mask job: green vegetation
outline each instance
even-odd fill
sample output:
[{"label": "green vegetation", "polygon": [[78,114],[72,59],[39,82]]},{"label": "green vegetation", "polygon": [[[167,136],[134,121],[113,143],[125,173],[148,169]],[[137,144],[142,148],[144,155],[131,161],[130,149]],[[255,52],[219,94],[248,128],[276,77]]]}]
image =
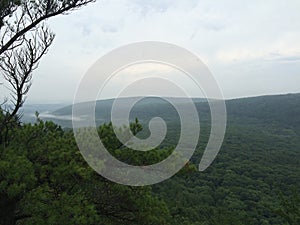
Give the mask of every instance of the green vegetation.
[{"label": "green vegetation", "polygon": [[[104,179],[89,168],[78,150],[72,133],[63,131],[60,127],[51,122],[45,122],[38,120],[36,124],[27,124],[13,129],[9,136],[9,145],[0,148],[0,221],[0,225],[21,224],[102,224],[166,224],[169,218],[168,210],[164,202],[152,193],[150,187],[135,188],[115,184]],[[101,129],[104,133],[110,128],[104,125]]]},{"label": "green vegetation", "polygon": [[[207,102],[202,99],[194,99],[200,117],[202,134],[196,152],[192,158],[178,174],[165,182],[148,187],[130,187],[113,183],[95,173],[85,162],[78,149],[72,131],[65,129],[51,121],[42,121],[37,115],[36,122],[32,124],[22,123],[20,110],[30,89],[33,72],[53,42],[55,35],[46,24],[47,20],[55,16],[67,14],[74,10],[93,2],[95,0],[0,0],[0,63],[1,87],[5,86],[9,93],[0,102],[0,225],[33,225],[37,224],[54,225],[90,225],[94,224],[113,225],[156,225],[160,224],[197,225],[237,225],[241,224],[254,225],[300,225],[300,137],[300,94],[272,96],[227,101],[229,121],[228,128],[224,144],[216,160],[206,171],[200,173],[196,169],[208,139],[210,127],[210,112]],[[131,120],[139,117],[129,126],[133,133],[140,137],[146,137],[150,134],[147,125],[150,119],[156,116],[162,117],[167,122],[168,132],[164,141],[158,148],[145,153],[125,148],[116,138],[110,119],[112,100],[98,102],[96,109],[99,135],[109,151],[118,159],[134,165],[147,165],[161,161],[169,155],[177,144],[180,134],[179,116],[171,105],[164,101],[153,98],[147,98],[132,109]],[[54,112],[55,115],[70,116],[71,106]],[[69,126],[71,121],[57,120],[64,128]],[[175,99],[181,104],[186,104],[184,99]],[[124,98],[122,104],[127,104]]]},{"label": "green vegetation", "polygon": [[[176,175],[165,182],[148,187],[127,187],[110,182],[94,172],[83,159],[77,147],[72,133],[51,122],[43,122],[39,118],[35,124],[21,124],[16,120],[8,135],[8,144],[0,147],[0,225],[21,224],[160,224],[192,224],[196,225],[235,224],[276,224],[281,225],[290,224],[295,225],[300,224],[300,192],[300,140],[299,135],[300,95],[285,95],[236,100],[227,102],[229,117],[228,128],[223,147],[214,163],[205,172],[197,172],[196,167],[199,162],[209,134],[208,112],[206,102],[196,103],[203,120],[201,138],[197,149],[189,164]],[[120,160],[137,165],[148,165],[159,161],[167,157],[178,139],[180,124],[171,118],[172,113],[167,111],[169,131],[167,138],[158,149],[143,153],[124,148],[114,135],[111,123],[101,125],[98,129],[99,135],[111,153]],[[137,119],[131,126],[131,130],[138,135],[147,135],[146,126],[143,130]],[[274,102],[266,101],[270,97]],[[0,112],[0,119],[5,117]],[[152,106],[157,109],[163,106]],[[155,115],[148,112],[149,117]],[[144,123],[148,119],[144,116]],[[254,102],[248,107],[244,106]]]}]

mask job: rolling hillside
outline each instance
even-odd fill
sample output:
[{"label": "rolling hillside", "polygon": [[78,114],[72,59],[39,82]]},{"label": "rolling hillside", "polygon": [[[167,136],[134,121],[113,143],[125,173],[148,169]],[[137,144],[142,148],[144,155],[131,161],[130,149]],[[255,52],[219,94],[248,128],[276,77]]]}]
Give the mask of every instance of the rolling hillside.
[{"label": "rolling hillside", "polygon": [[[223,145],[218,155],[210,167],[202,173],[196,170],[206,145],[210,130],[210,111],[207,103],[202,99],[193,99],[198,110],[201,123],[201,134],[198,146],[189,164],[196,169],[181,172],[164,182],[152,186],[152,193],[166,203],[170,217],[167,221],[173,224],[214,225],[225,224],[244,225],[242,224],[253,225],[261,224],[268,225],[298,225],[300,221],[300,192],[300,94],[290,94],[286,95],[266,96],[230,100],[226,101],[228,116],[227,130]],[[130,119],[139,118],[144,128],[140,136],[147,136],[147,126],[149,119],[155,116],[159,116],[165,119],[169,129],[166,137],[159,150],[170,149],[178,143],[180,132],[179,118],[174,108],[167,102],[156,98],[147,98],[136,104],[132,111]],[[113,100],[97,101],[96,113],[97,123],[101,124],[110,120],[110,112]],[[55,118],[56,122],[68,128],[71,124],[71,117],[72,107],[68,106],[52,112],[51,118]],[[135,153],[125,150],[120,153],[118,149],[117,154],[124,154],[125,158],[130,159],[136,158]],[[184,99],[174,99],[181,104],[185,104]],[[122,99],[124,105],[129,99]],[[115,141],[108,141],[109,145]],[[140,153],[138,157],[144,157]]]},{"label": "rolling hillside", "polygon": [[[299,130],[300,124],[300,94],[288,94],[286,95],[282,95],[264,96],[238,99],[228,100],[226,102],[229,123],[233,123],[237,122],[242,123],[252,123],[261,125],[266,124],[280,125],[288,128],[290,127]],[[131,119],[138,118],[145,125],[153,116],[160,116],[168,122],[177,123],[179,118],[177,112],[171,104],[164,100],[153,97],[147,97],[137,103],[133,108],[131,112]],[[48,119],[56,122],[64,127],[71,127],[72,105],[67,106],[48,113]],[[114,99],[97,101],[96,108],[96,120],[98,125],[110,121],[110,112]],[[207,102],[203,99],[193,99],[199,113],[200,121],[208,121],[210,118],[210,111]],[[179,98],[174,98],[173,100],[180,104],[185,104],[185,99]],[[121,100],[122,104],[127,104],[128,100],[125,98]],[[87,105],[83,102],[80,106],[84,108]],[[47,119],[46,115],[43,119]]]}]

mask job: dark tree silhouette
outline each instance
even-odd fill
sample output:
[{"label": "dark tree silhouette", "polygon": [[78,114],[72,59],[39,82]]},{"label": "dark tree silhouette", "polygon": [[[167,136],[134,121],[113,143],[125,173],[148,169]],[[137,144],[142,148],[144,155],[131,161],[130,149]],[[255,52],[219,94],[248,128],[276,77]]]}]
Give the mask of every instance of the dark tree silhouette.
[{"label": "dark tree silhouette", "polygon": [[19,119],[18,113],[24,102],[27,94],[31,86],[32,73],[38,66],[40,60],[47,52],[55,37],[54,33],[50,30],[46,24],[47,19],[59,15],[66,14],[87,4],[95,0],[35,0],[31,1],[23,0],[15,0],[9,1],[5,0],[1,0],[0,7],[0,83],[2,99],[0,103],[1,111],[3,115],[0,124],[0,143],[5,144],[8,140],[8,132],[11,127],[14,126]]}]

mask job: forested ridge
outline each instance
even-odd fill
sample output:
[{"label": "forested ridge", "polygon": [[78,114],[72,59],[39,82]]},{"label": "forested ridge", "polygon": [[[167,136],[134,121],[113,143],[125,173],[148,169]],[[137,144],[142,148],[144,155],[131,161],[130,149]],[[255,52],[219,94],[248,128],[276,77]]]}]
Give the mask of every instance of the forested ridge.
[{"label": "forested ridge", "polygon": [[[189,163],[176,175],[167,181],[147,187],[129,187],[110,182],[93,171],[83,159],[76,145],[72,131],[63,128],[50,121],[42,121],[37,114],[36,123],[32,124],[21,123],[17,120],[8,135],[8,145],[1,145],[0,178],[0,225],[19,224],[164,224],[286,224],[300,224],[299,199],[300,175],[300,148],[299,127],[300,99],[299,95],[284,95],[233,100],[227,101],[228,115],[228,126],[223,146],[213,164],[204,173],[196,170],[206,144],[210,129],[209,120],[209,110],[205,102],[197,103],[201,124],[201,135],[197,150]],[[147,165],[160,161],[169,155],[178,140],[180,124],[177,120],[167,117],[168,133],[166,139],[158,149],[143,153],[124,148],[114,135],[111,123],[102,124],[98,129],[99,135],[111,153],[120,160],[136,165]],[[143,136],[147,135],[147,127],[138,120],[133,121],[130,128],[138,135]],[[165,112],[166,116],[173,115],[171,111]],[[145,112],[148,117],[156,115]],[[132,116],[136,116],[133,109]],[[143,118],[144,124],[148,120]]]},{"label": "forested ridge", "polygon": [[[210,133],[210,111],[206,99],[193,99],[199,114],[201,125],[200,139],[193,157],[175,176],[161,183],[150,186],[138,187],[125,186],[112,182],[101,176],[91,169],[79,151],[71,125],[71,117],[72,105],[51,113],[56,117],[49,121],[36,112],[33,123],[26,122],[22,116],[22,110],[32,84],[34,72],[39,66],[40,61],[49,50],[55,38],[55,34],[50,27],[48,21],[54,17],[71,13],[95,2],[94,0],[0,0],[0,171],[0,225],[34,225],[38,224],[53,225],[120,225],[177,225],[237,225],[241,224],[254,225],[260,224],[300,225],[300,116],[300,94],[295,94],[239,99],[226,101],[228,116],[227,131],[223,145],[217,157],[210,167],[201,173],[197,169]],[[144,138],[149,135],[148,125],[151,118],[159,116],[166,122],[168,131],[164,141],[156,148],[146,153],[129,149],[116,138],[110,118],[113,99],[97,102],[96,113],[97,132],[108,151],[115,157],[124,162],[134,165],[144,166],[162,161],[172,153],[179,140],[180,132],[180,118],[174,107],[165,100],[150,97],[138,102],[131,111],[129,127],[118,127],[120,132],[127,136],[129,128],[137,137]],[[184,107],[185,99],[172,99]],[[105,168],[105,163],[100,160],[99,165]],[[58,81],[57,75],[50,78]],[[125,98],[120,103],[127,104]],[[50,70],[51,75],[55,74]]]}]

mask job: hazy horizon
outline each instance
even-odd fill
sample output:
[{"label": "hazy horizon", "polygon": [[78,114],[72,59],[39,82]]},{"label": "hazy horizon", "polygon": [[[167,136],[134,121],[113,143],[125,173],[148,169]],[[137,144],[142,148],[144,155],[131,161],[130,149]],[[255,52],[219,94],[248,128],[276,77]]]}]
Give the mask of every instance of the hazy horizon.
[{"label": "hazy horizon", "polygon": [[[261,95],[245,96],[238,97],[232,98],[225,98],[225,100],[243,99],[247,98],[251,98],[267,96],[280,96],[278,95],[300,94],[300,92],[286,92],[288,93],[283,93],[265,94]],[[63,105],[61,106],[73,104],[73,101],[57,102],[50,102],[52,101],[46,102],[35,102],[25,101],[24,104],[25,105]],[[124,99],[133,97],[159,97],[157,96],[127,96],[125,97],[121,97],[124,98]],[[170,98],[184,98],[186,97],[168,96],[161,96],[163,99],[163,97]],[[107,98],[101,99],[97,99],[97,101],[100,100],[112,100],[117,98],[109,97]],[[194,98],[205,98],[203,97],[191,97]]]},{"label": "hazy horizon", "polygon": [[[32,86],[27,98],[26,102],[30,104],[41,103],[72,103],[76,91],[81,80],[87,71],[99,58],[115,49],[128,44],[147,40],[165,42],[180,46],[196,54],[210,70],[220,87],[225,99],[229,99],[268,95],[292,93],[300,93],[300,31],[300,15],[298,11],[300,7],[300,2],[291,0],[282,2],[272,1],[260,1],[256,0],[251,2],[221,1],[217,4],[207,0],[175,1],[163,0],[154,2],[142,0],[123,0],[109,1],[105,0],[96,2],[73,12],[69,15],[48,19],[49,26],[56,35],[54,42],[49,51],[42,59],[38,68],[33,74]],[[132,81],[140,75],[153,73],[173,76],[174,70],[165,70],[161,67],[149,66],[130,68],[126,71],[122,71],[111,83],[104,98],[111,98],[116,96],[114,92]],[[192,96],[201,96],[200,92],[193,91]],[[5,91],[1,86],[0,93],[6,95]],[[178,76],[173,79],[183,83]]]}]

